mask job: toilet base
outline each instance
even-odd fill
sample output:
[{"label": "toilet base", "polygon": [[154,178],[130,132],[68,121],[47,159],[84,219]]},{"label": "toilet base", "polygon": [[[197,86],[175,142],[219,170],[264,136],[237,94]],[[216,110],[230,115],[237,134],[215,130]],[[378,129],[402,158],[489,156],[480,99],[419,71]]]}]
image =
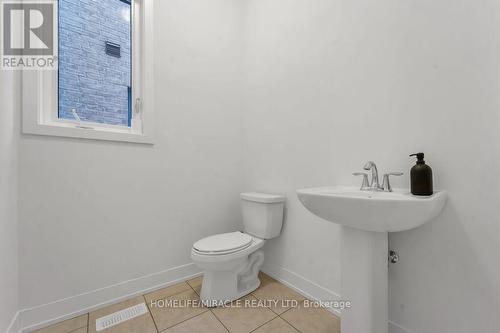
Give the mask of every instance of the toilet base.
[{"label": "toilet base", "polygon": [[242,259],[235,269],[229,270],[210,270],[206,269],[204,273],[200,298],[204,305],[208,307],[217,307],[238,299],[256,290],[260,285],[260,281],[258,277],[259,272],[264,260],[264,254],[262,250],[259,250]]}]

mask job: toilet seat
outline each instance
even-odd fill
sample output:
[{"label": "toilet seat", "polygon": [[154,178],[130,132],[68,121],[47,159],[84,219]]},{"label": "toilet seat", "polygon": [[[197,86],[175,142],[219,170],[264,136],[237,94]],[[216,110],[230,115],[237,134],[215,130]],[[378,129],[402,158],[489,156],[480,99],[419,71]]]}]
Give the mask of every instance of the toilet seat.
[{"label": "toilet seat", "polygon": [[[200,297],[202,301],[207,302],[208,306],[216,306],[221,302],[229,302],[242,297],[257,289],[260,284],[257,274],[264,260],[264,253],[261,249],[266,241],[243,233],[231,233],[212,236],[202,240],[208,240],[212,241],[220,238],[231,241],[226,242],[224,246],[215,245],[215,246],[204,248],[205,242],[196,244],[191,251],[191,257],[196,266],[204,270],[203,282]],[[216,250],[220,252],[201,252],[196,248]],[[245,245],[247,237],[250,237],[250,243]],[[210,303],[215,301],[217,304]],[[226,248],[234,248],[229,250]],[[222,251],[219,249],[227,249]]]},{"label": "toilet seat", "polygon": [[193,250],[200,254],[211,255],[222,255],[234,253],[245,249],[249,247],[252,243],[253,238],[251,236],[241,232],[234,232],[230,233],[219,234],[215,235],[204,238],[196,242],[193,246]]}]

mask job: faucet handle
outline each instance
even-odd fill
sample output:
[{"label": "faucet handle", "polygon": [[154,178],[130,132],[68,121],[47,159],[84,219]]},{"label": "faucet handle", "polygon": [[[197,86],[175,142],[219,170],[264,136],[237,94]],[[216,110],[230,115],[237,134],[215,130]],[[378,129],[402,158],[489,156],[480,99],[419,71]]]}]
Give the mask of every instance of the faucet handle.
[{"label": "faucet handle", "polygon": [[366,173],[356,172],[352,174],[355,176],[363,176],[363,180],[362,185],[360,189],[361,190],[367,190],[369,187],[368,174]]},{"label": "faucet handle", "polygon": [[391,186],[389,177],[392,176],[402,176],[403,174],[403,172],[391,172],[383,175],[383,182],[382,187],[383,191],[391,192],[393,191]]}]

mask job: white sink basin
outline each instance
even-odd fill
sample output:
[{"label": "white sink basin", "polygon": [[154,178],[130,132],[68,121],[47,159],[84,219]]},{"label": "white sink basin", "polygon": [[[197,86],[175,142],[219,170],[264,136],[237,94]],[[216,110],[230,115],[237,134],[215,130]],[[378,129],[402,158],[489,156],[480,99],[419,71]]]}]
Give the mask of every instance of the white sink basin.
[{"label": "white sink basin", "polygon": [[420,226],[438,216],[446,203],[447,195],[445,191],[439,191],[429,197],[412,196],[408,190],[400,190],[396,189],[392,192],[377,192],[363,191],[355,187],[335,186],[298,190],[297,194],[303,205],[312,213],[324,219],[342,225],[341,232],[341,297],[351,301],[352,307],[348,310],[342,312],[341,332],[348,333],[388,333],[388,233],[412,229]]},{"label": "white sink basin", "polygon": [[408,190],[395,189],[394,192],[378,192],[362,191],[355,187],[336,186],[297,190],[297,194],[300,200],[305,207],[314,214],[326,220],[346,226],[366,231],[381,232],[397,232],[416,228],[437,217],[446,203],[447,195],[445,191],[439,191],[428,197],[421,197],[410,194]]}]

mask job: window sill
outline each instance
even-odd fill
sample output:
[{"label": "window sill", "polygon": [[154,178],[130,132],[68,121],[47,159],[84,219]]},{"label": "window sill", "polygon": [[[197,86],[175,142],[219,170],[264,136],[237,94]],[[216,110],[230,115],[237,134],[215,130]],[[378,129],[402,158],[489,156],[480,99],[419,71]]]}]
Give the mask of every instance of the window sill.
[{"label": "window sill", "polygon": [[96,140],[123,142],[146,144],[154,144],[153,136],[135,133],[131,129],[119,128],[113,128],[93,126],[92,128],[85,128],[87,124],[82,124],[59,122],[49,122],[51,123],[37,124],[30,126],[23,126],[23,133],[28,134],[62,137]]}]

